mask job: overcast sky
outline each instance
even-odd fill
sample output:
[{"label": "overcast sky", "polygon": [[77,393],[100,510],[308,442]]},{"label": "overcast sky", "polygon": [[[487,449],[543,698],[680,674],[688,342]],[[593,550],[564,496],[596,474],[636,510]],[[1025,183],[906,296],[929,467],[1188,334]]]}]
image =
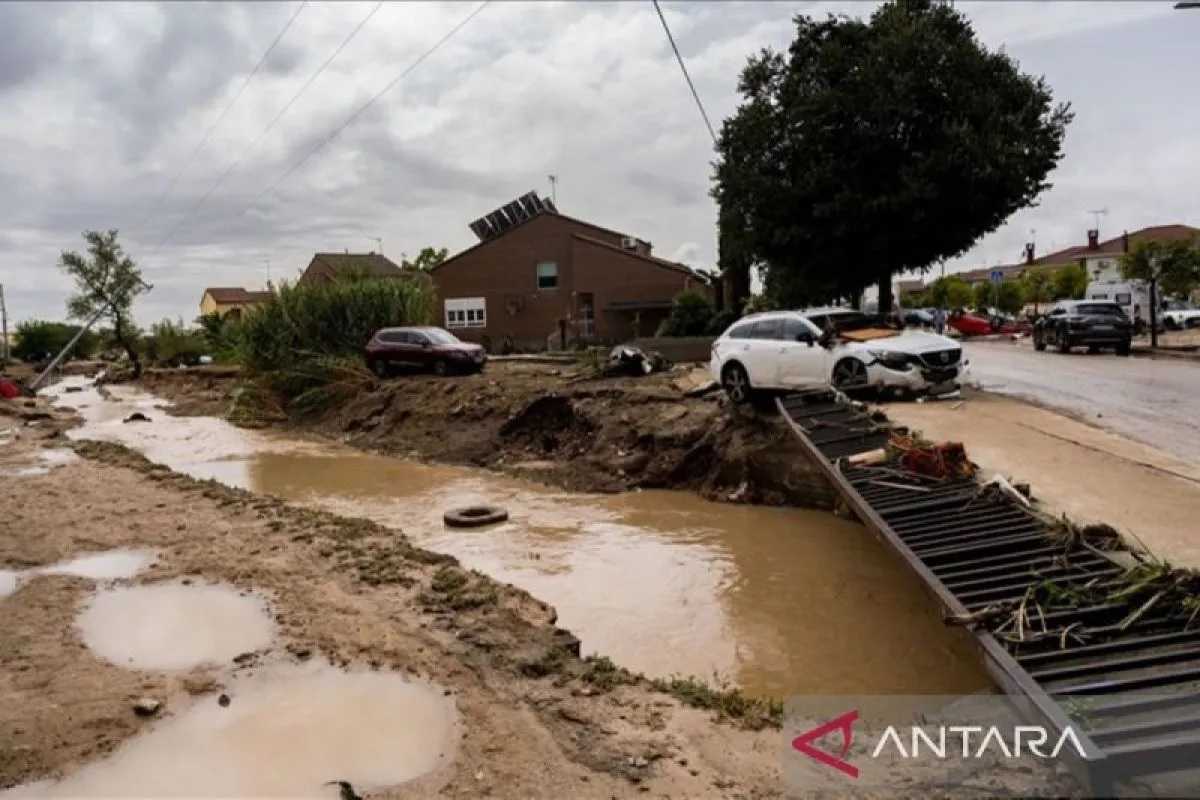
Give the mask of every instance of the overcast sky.
[{"label": "overcast sky", "polygon": [[[559,175],[558,200],[562,212],[652,240],[657,254],[706,268],[715,262],[715,206],[708,196],[713,147],[650,3],[492,4],[274,189],[281,176],[476,7],[468,4],[386,4],[264,137],[263,129],[376,4],[308,3],[203,146],[198,146],[300,4],[0,4],[0,181],[0,279],[7,293],[10,320],[62,317],[70,285],[55,267],[62,248],[82,249],[81,230],[115,228],[156,289],[138,302],[142,324],[167,316],[194,319],[204,286],[262,287],[267,277],[294,277],[316,250],[372,250],[377,236],[392,259],[431,244],[457,251],[475,242],[466,223],[532,188],[548,195],[548,173]],[[1025,71],[1046,76],[1057,98],[1072,102],[1076,114],[1051,191],[953,264],[953,268],[1014,261],[1034,228],[1039,252],[1082,242],[1092,209],[1106,208],[1102,236],[1161,222],[1200,223],[1200,11],[1174,11],[1168,2],[960,2],[987,46],[1007,48]],[[667,3],[664,10],[714,125],[737,107],[736,78],[747,57],[764,46],[787,47],[794,13],[867,15],[874,3]]]}]

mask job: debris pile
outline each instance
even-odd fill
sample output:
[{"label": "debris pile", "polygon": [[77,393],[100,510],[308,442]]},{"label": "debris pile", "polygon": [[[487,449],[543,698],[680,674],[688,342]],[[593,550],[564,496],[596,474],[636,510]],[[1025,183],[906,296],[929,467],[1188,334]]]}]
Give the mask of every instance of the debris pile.
[{"label": "debris pile", "polygon": [[893,432],[888,444],[889,448],[902,468],[916,474],[937,479],[962,478],[970,478],[976,473],[976,467],[967,457],[964,446],[957,442],[934,444],[921,441],[913,435]]},{"label": "debris pile", "polygon": [[610,352],[607,366],[604,371],[605,375],[610,376],[624,375],[639,376],[664,371],[670,368],[671,362],[655,350],[647,353],[637,346],[626,344],[614,346]]}]

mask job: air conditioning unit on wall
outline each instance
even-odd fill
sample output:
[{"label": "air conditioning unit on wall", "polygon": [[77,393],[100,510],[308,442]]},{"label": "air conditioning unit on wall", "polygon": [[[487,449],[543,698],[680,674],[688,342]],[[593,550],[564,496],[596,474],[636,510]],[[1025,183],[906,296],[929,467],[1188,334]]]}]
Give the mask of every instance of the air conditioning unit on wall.
[{"label": "air conditioning unit on wall", "polygon": [[638,241],[635,237],[627,236],[623,236],[621,242],[622,249],[630,250],[632,251],[637,249]]}]

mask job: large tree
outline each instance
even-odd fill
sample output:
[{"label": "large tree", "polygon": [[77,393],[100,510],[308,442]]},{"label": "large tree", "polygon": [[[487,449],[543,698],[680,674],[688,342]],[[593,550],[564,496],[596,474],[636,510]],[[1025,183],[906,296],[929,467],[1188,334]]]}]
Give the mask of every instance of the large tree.
[{"label": "large tree", "polygon": [[1122,257],[1122,275],[1128,279],[1157,280],[1159,290],[1162,294],[1186,297],[1200,285],[1200,242],[1192,240],[1166,242],[1148,241],[1138,242],[1131,251]]},{"label": "large tree", "polygon": [[131,312],[133,300],[138,294],[150,288],[142,279],[140,271],[131,258],[125,255],[117,239],[116,229],[105,232],[85,231],[83,236],[87,243],[88,257],[73,251],[62,251],[59,266],[75,280],[76,293],[69,298],[67,305],[69,316],[79,319],[88,319],[97,314],[112,320],[114,337],[125,351],[132,365],[135,378],[141,375],[141,363],[137,350],[137,334]]},{"label": "large tree", "polygon": [[921,0],[895,0],[880,7],[868,21],[830,17],[822,21],[796,16],[796,37],[786,54],[767,49],[749,60],[738,85],[744,101],[722,127],[713,193],[720,206],[721,239],[731,236],[743,244],[747,261],[765,264],[766,290],[784,304],[802,304],[855,295],[871,283],[880,283],[880,310],[890,310],[892,275],[907,270],[925,270],[940,259],[959,255],[1050,186],[1046,179],[1062,155],[1063,135],[1072,116],[1066,104],[1055,105],[1046,81],[1022,73],[1014,61],[1002,52],[990,52],[977,40],[967,18],[947,4]]}]

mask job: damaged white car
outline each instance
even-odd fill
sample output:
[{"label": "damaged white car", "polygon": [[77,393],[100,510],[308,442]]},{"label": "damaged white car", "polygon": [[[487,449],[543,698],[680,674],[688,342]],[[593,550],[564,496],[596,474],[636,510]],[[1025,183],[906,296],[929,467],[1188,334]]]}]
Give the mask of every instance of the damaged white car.
[{"label": "damaged white car", "polygon": [[879,317],[845,308],[820,308],[801,311],[777,311],[749,315],[732,324],[712,345],[710,368],[713,376],[734,402],[745,402],[754,390],[786,390],[819,385],[831,385],[843,391],[870,388],[904,394],[944,394],[958,389],[966,367],[959,342],[937,334],[910,330],[900,331],[883,324]]}]

